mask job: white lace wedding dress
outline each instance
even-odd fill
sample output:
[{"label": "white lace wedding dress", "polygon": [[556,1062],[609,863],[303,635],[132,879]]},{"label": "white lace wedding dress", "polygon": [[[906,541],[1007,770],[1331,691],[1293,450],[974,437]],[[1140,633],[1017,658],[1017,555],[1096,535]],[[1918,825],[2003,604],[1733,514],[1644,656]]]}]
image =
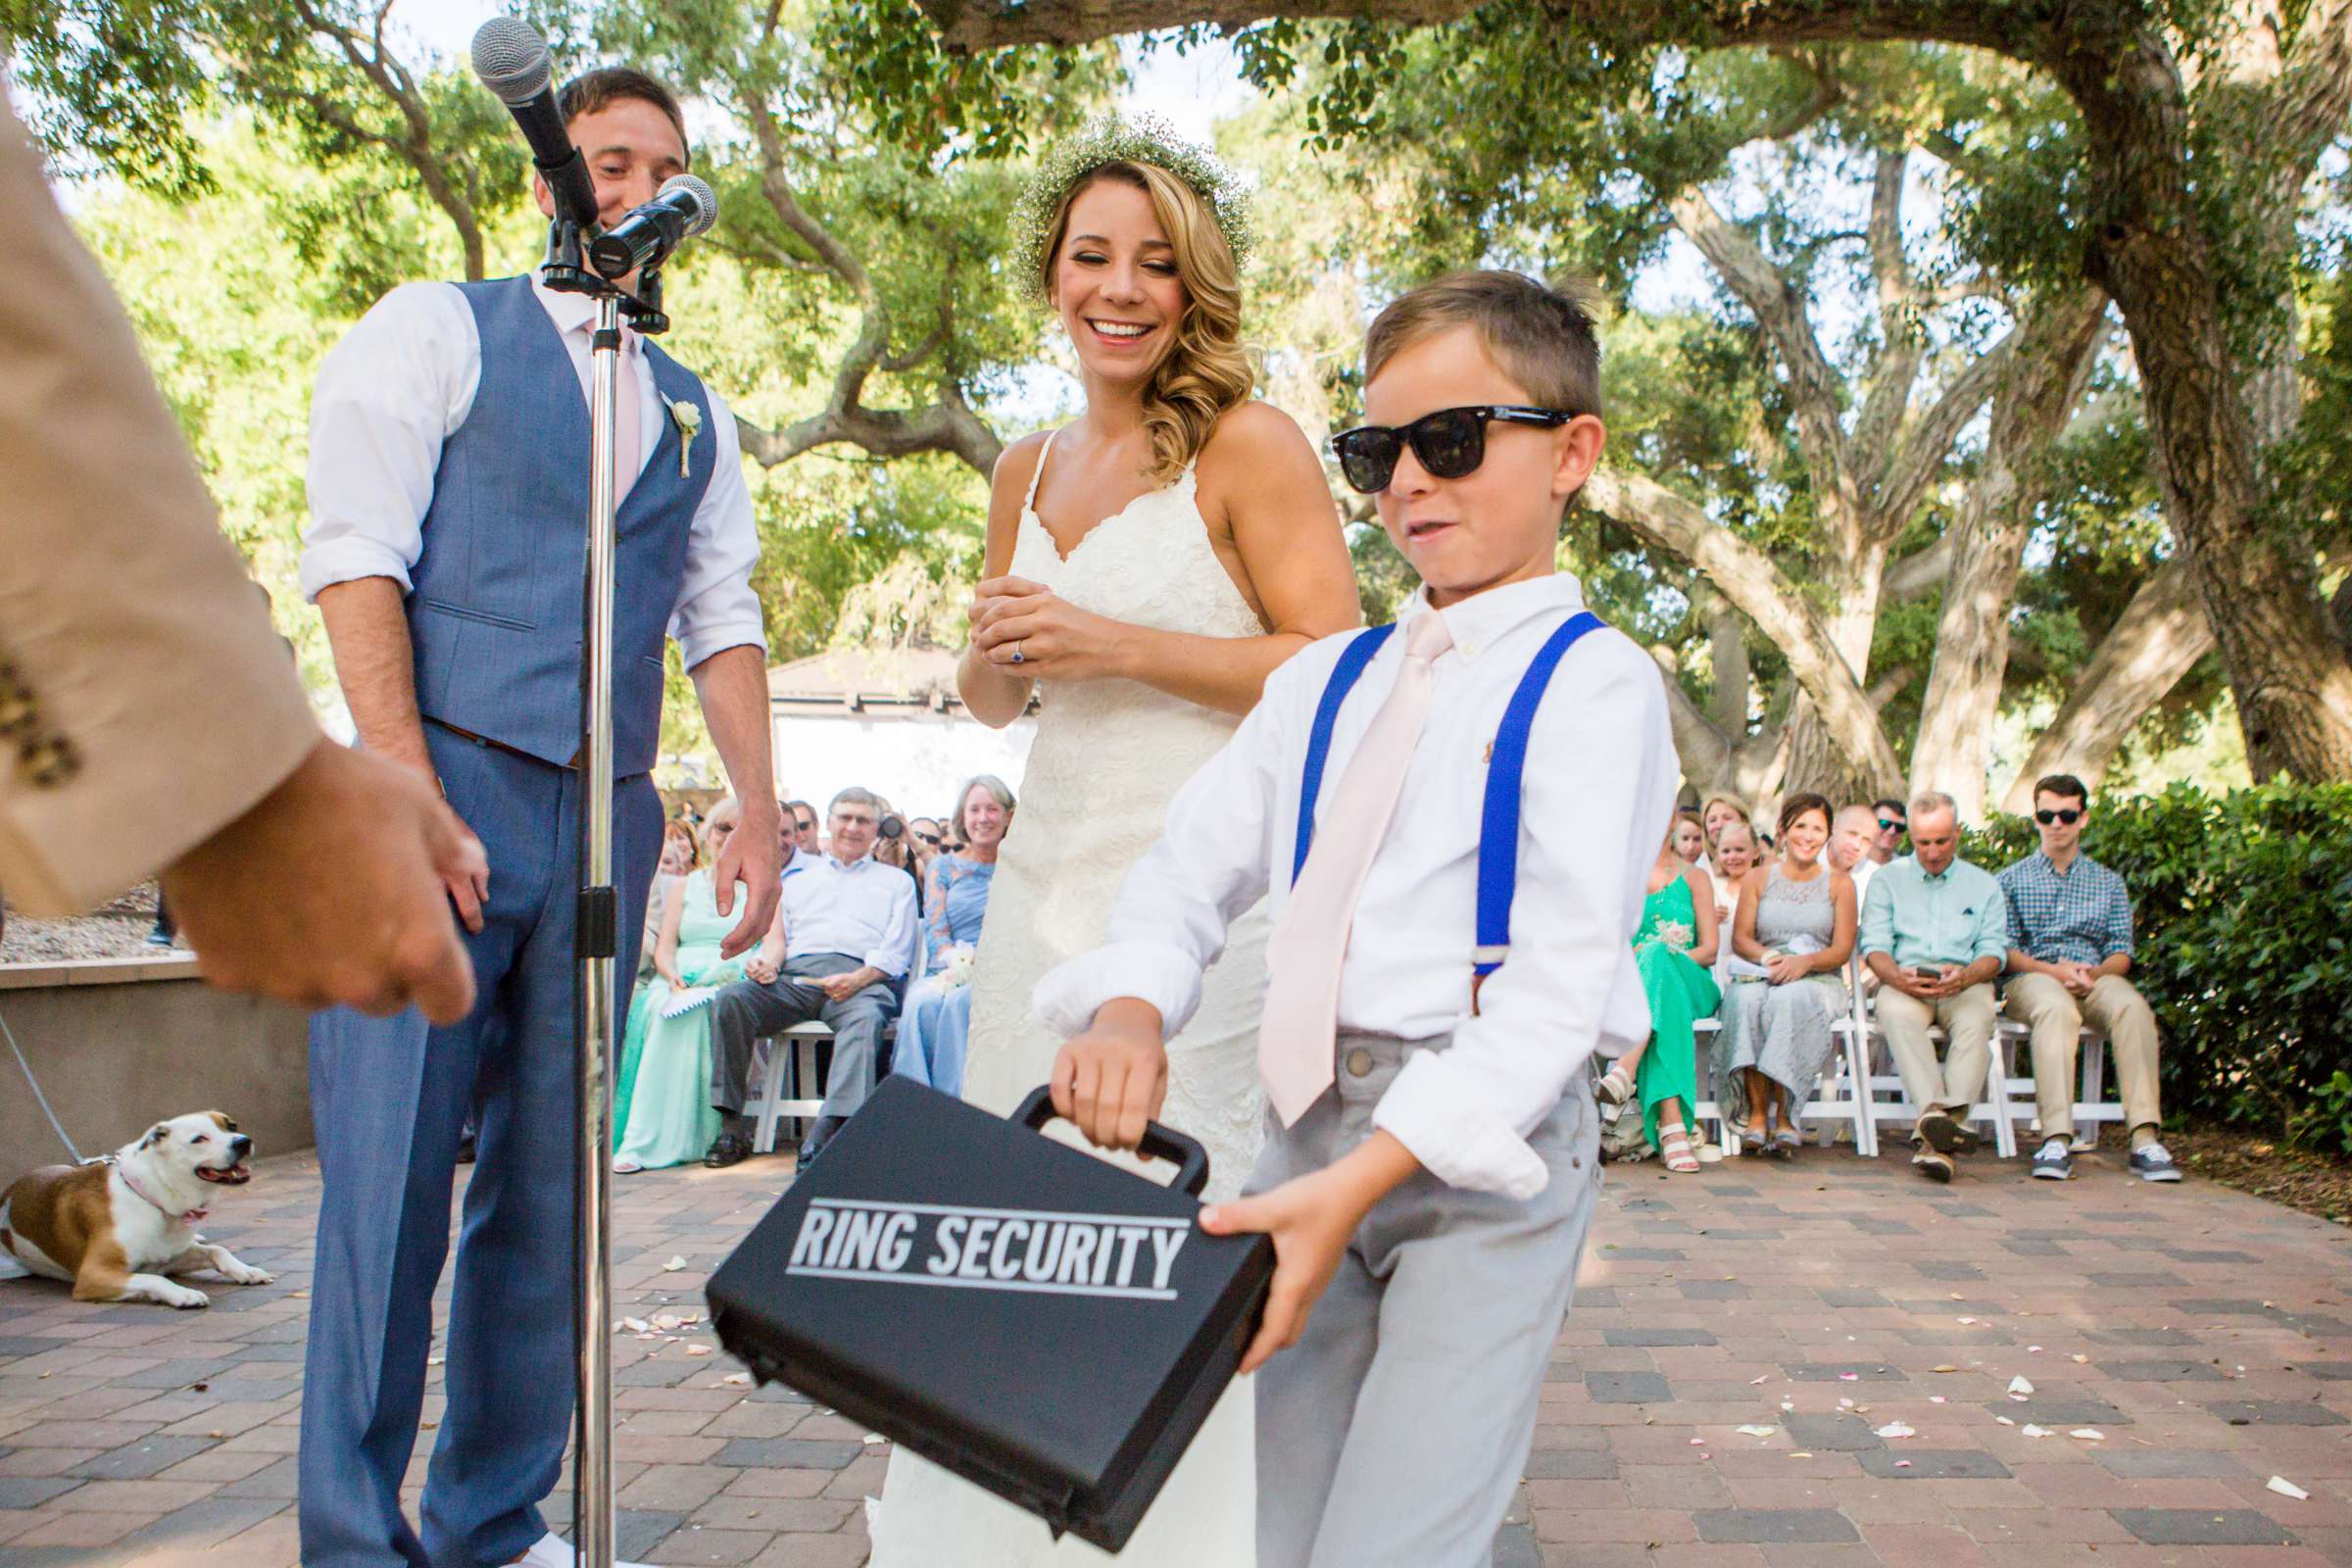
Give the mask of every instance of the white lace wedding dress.
[{"label": "white lace wedding dress", "polygon": [[[1099,944],[1124,874],[1160,833],[1171,794],[1228,739],[1239,720],[1134,682],[1102,679],[1049,688],[1012,826],[1003,846],[976,960],[965,1100],[1003,1115],[1049,1078],[1058,1043],[1033,1016],[1029,996],[1054,964]],[[1217,1405],[1127,1547],[1115,1559],[1071,1536],[1054,1543],[1041,1521],[903,1449],[894,1452],[875,1525],[871,1568],[1018,1568],[1113,1561],[1125,1568],[1254,1568],[1254,1475],[1252,1388],[1239,1380]],[[1088,611],[1152,628],[1222,637],[1259,636],[1264,630],[1210,546],[1190,468],[1168,487],[1144,495],[1091,530],[1064,560],[1034,511],[1035,477],[1022,511],[1010,569]],[[1226,953],[1207,974],[1201,1009],[1169,1047],[1169,1086],[1161,1120],[1201,1142],[1210,1156],[1209,1198],[1234,1197],[1256,1157],[1263,1102],[1255,1063],[1267,926],[1261,906],[1235,924]]]}]

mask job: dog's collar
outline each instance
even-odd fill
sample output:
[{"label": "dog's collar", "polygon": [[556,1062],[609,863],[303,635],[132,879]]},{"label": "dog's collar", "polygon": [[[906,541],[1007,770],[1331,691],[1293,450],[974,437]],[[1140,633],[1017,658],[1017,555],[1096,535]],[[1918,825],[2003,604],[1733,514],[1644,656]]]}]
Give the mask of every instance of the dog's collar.
[{"label": "dog's collar", "polygon": [[110,1160],[116,1173],[134,1194],[171,1219],[186,1223],[198,1222],[209,1216],[209,1204],[183,1211],[174,1209],[159,1201],[142,1188],[119,1160]]}]

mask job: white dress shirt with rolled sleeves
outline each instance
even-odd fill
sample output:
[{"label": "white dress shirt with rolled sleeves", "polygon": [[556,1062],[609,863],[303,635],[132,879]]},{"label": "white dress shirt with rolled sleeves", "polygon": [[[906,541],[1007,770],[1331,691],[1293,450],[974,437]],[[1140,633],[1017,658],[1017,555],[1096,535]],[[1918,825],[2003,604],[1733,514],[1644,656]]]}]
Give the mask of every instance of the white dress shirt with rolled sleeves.
[{"label": "white dress shirt with rolled sleeves", "polygon": [[846,954],[895,979],[907,974],[918,932],[914,882],[906,872],[866,856],[848,863],[829,855],[797,855],[783,876],[781,906],[788,959],[818,954]]},{"label": "white dress shirt with rolled sleeves", "polygon": [[[1494,589],[1438,612],[1417,594],[1398,617],[1443,613],[1455,647],[1435,662],[1432,705],[1388,835],[1368,872],[1340,979],[1339,1029],[1421,1039],[1452,1035],[1449,1050],[1413,1054],[1376,1108],[1374,1119],[1448,1185],[1526,1198],[1544,1189],[1548,1171],[1526,1142],[1603,1040],[1622,1050],[1646,1039],[1650,1017],[1630,946],[1680,775],[1659,669],[1631,640],[1609,629],[1587,634],[1564,657],[1537,712],[1527,754],[1511,950],[1469,1012],[1480,824],[1490,750],[1505,707],[1542,644],[1584,601],[1575,578],[1559,574]],[[1066,1037],[1083,1030],[1103,1003],[1126,996],[1156,1006],[1171,1037],[1199,1006],[1202,971],[1221,952],[1229,922],[1265,896],[1277,920],[1288,898],[1308,731],[1348,634],[1318,641],[1280,667],[1229,744],[1175,795],[1164,835],[1127,876],[1101,948],[1066,961],[1041,980],[1033,1001],[1043,1020]],[[1402,630],[1377,653],[1336,723],[1319,807],[1324,810],[1402,664]]]},{"label": "white dress shirt with rolled sleeves", "polygon": [[[466,419],[478,387],[482,357],[475,318],[461,290],[449,283],[403,284],[377,303],[323,362],[313,400],[308,486],[313,520],[306,534],[300,573],[303,592],[313,602],[327,585],[371,576],[391,577],[406,593],[423,547],[422,527],[444,443]],[[716,465],[691,522],[684,576],[668,628],[690,668],[730,646],[765,646],[760,607],[749,577],[760,551],[734,420],[724,401],[706,383],[707,416],[716,439]],[[588,400],[595,306],[583,296],[550,290],[533,274],[532,291],[560,331]],[[624,326],[619,386],[639,401],[640,473],[669,414],[643,364],[641,335]]]}]

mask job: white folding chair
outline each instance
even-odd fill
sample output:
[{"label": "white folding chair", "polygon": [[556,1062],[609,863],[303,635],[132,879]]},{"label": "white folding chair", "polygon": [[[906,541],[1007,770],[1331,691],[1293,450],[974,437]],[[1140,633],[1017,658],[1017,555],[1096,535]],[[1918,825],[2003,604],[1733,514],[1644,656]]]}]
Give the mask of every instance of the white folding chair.
[{"label": "white folding chair", "polygon": [[[1872,1149],[1877,1150],[1876,1124],[1886,1120],[1907,1126],[1916,1123],[1919,1108],[1910,1102],[1899,1073],[1876,1070],[1883,1059],[1891,1067],[1890,1049],[1875,1017],[1875,1009],[1865,1000],[1859,974],[1861,963],[1857,954],[1852,988],[1854,1003],[1853,1027],[1871,1065],[1867,1078],[1865,1118],[1873,1124]],[[1984,1100],[1971,1105],[1966,1120],[1988,1124],[1998,1157],[2015,1158],[2018,1151],[2009,1105],[2011,1091],[2002,1039],[1997,1018]],[[1929,1029],[1931,1042],[1948,1046],[1946,1032],[1938,1024]]]},{"label": "white folding chair", "polygon": [[[2096,1149],[2101,1123],[2125,1121],[2124,1106],[2104,1100],[2105,1059],[2112,1045],[2103,1033],[2086,1023],[2081,1029],[2078,1050],[2080,1060],[2079,1098],[2072,1105],[2071,1145],[2077,1152]],[[2002,1015],[1996,1028],[1995,1053],[2004,1069],[2005,1088],[2012,1100],[2007,1111],[2013,1122],[2021,1111],[2031,1134],[2038,1141],[2041,1132],[2037,1111],[2037,1080],[2031,1074],[2021,1076],[2007,1069],[2014,1065],[2014,1050],[2024,1048],[2031,1063],[2031,1029],[2026,1023]]]},{"label": "white folding chair", "polygon": [[[754,1150],[762,1154],[774,1152],[777,1124],[784,1117],[811,1120],[820,1114],[823,1102],[816,1064],[816,1043],[829,1039],[834,1031],[821,1021],[812,1021],[792,1026],[756,1042],[755,1070],[760,1082]],[[815,1085],[821,1092],[813,1099],[803,1094],[803,1085]],[[784,1099],[787,1077],[791,1080],[794,1098]],[[804,1052],[808,1065],[805,1077],[802,1068]]]}]

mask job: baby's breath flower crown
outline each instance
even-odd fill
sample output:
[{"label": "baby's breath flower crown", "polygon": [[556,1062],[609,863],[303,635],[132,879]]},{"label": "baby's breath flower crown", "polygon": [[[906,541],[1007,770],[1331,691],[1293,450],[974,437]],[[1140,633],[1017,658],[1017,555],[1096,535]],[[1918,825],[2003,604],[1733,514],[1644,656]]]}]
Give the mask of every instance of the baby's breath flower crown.
[{"label": "baby's breath flower crown", "polygon": [[1156,166],[1190,186],[1207,205],[1239,267],[1245,263],[1252,245],[1247,191],[1238,175],[1206,149],[1183,137],[1164,121],[1152,115],[1111,116],[1098,118],[1049,153],[1015,206],[1013,230],[1026,265],[1024,286],[1033,304],[1048,306],[1043,283],[1052,226],[1063,198],[1103,165],[1124,162]]}]

